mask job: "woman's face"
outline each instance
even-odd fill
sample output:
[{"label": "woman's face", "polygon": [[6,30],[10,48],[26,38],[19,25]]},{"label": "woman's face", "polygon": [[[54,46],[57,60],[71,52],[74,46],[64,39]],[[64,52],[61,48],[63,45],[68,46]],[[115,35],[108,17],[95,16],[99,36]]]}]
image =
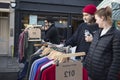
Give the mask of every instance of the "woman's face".
[{"label": "woman's face", "polygon": [[84,22],[89,23],[90,23],[93,18],[93,16],[87,13],[83,12],[83,18]]},{"label": "woman's face", "polygon": [[95,15],[96,23],[98,24],[100,28],[103,28],[103,20],[104,22],[103,17],[99,17],[96,13]]}]

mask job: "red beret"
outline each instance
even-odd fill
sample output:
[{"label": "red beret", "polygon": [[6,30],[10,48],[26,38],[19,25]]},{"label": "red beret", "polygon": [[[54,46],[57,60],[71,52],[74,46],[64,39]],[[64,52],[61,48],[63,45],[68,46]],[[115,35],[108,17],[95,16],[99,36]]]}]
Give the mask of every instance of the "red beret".
[{"label": "red beret", "polygon": [[94,14],[96,11],[97,10],[95,5],[91,4],[87,5],[83,8],[83,12],[88,13],[92,15],[94,15]]}]

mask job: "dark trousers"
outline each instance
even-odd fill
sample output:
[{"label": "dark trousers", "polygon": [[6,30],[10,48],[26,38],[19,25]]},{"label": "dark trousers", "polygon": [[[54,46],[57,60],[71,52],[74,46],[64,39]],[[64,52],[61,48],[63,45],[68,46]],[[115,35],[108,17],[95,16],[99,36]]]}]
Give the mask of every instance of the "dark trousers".
[{"label": "dark trousers", "polygon": [[23,69],[18,72],[18,79],[16,80],[23,80],[25,77],[27,73],[28,66],[28,62],[25,62],[24,65]]}]

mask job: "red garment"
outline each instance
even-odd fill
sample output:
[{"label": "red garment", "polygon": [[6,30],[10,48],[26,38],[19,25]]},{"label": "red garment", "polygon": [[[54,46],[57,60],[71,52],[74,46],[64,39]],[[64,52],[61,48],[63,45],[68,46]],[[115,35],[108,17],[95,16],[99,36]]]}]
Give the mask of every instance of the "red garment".
[{"label": "red garment", "polygon": [[19,39],[18,50],[19,60],[21,63],[21,61],[24,56],[24,37],[25,31],[24,31],[20,34]]},{"label": "red garment", "polygon": [[83,67],[83,80],[88,80],[88,74],[87,70]]},{"label": "red garment", "polygon": [[47,61],[45,64],[44,62],[44,64],[39,66],[35,75],[35,76],[34,80],[39,80],[39,76],[41,73],[40,74],[41,70],[41,67],[44,65],[48,63]]},{"label": "red garment", "polygon": [[55,76],[56,72],[55,74],[56,70],[56,65],[54,64],[44,70],[42,73],[41,80],[55,80]]}]

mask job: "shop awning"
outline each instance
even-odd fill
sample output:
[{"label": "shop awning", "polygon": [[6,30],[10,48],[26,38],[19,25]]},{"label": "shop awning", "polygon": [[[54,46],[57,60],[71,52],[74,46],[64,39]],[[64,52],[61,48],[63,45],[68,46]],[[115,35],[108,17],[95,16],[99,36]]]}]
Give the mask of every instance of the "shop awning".
[{"label": "shop awning", "polygon": [[120,0],[103,0],[97,7],[97,9],[104,8],[102,7],[110,6],[112,9],[112,19],[115,20],[120,20]]}]

